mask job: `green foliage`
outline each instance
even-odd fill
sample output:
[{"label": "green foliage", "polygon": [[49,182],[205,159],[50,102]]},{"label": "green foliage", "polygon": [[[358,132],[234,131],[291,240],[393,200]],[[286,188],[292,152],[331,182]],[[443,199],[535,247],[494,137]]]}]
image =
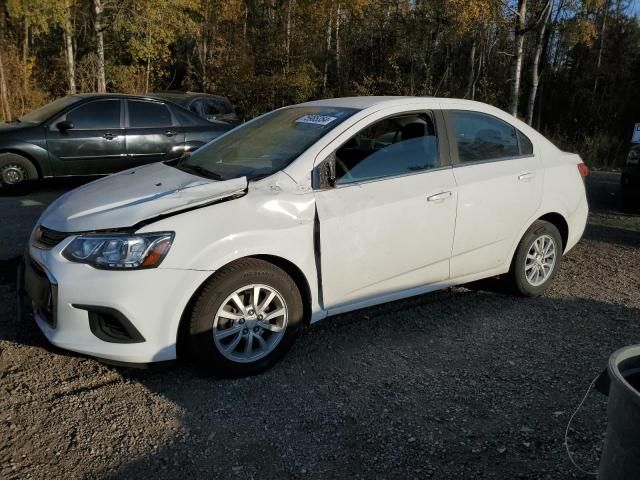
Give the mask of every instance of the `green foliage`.
[{"label": "green foliage", "polygon": [[[231,97],[245,118],[285,105],[314,98],[351,95],[424,95],[468,97],[506,108],[508,104],[514,35],[514,3],[500,0],[104,0],[103,29],[107,90],[133,93],[169,89],[185,89],[218,93]],[[555,0],[541,62],[541,81],[533,124],[557,140],[565,148],[579,152],[593,164],[614,165],[623,158],[633,122],[640,122],[640,25],[616,3],[603,0]],[[94,91],[99,68],[93,0],[0,0],[7,21],[0,36],[0,50],[8,76],[11,112],[20,113],[69,91],[69,71],[63,32],[70,32],[78,91]],[[535,47],[536,31],[525,35],[525,59],[520,104],[525,106],[530,82],[528,71]],[[545,0],[530,0],[526,24],[531,25],[545,6]]]}]

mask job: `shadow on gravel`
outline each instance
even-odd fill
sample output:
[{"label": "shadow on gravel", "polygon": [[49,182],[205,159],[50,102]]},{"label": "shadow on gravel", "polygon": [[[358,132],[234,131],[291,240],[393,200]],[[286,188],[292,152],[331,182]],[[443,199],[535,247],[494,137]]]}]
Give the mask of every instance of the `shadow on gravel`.
[{"label": "shadow on gravel", "polygon": [[16,256],[8,259],[0,259],[0,285],[11,285],[15,290],[15,285],[18,266],[23,257],[20,256]]},{"label": "shadow on gravel", "polygon": [[622,246],[631,247],[640,247],[640,231],[602,225],[588,224],[584,234],[584,238],[590,240],[611,243]]},{"label": "shadow on gravel", "polygon": [[[562,445],[565,424],[593,376],[603,369],[610,353],[639,336],[640,310],[593,300],[549,298],[525,299],[493,293],[494,284],[484,283],[490,291],[480,288],[477,281],[473,291],[461,287],[335,317],[309,329],[281,364],[259,376],[235,380],[220,380],[199,375],[194,367],[178,366],[166,372],[122,370],[122,376],[179,405],[185,432],[161,447],[97,476],[121,478],[189,476],[260,478],[408,478],[515,478],[581,478],[567,461]],[[606,399],[593,393],[577,420],[569,438],[575,455],[583,465],[596,466],[606,425]]]},{"label": "shadow on gravel", "polygon": [[[111,457],[98,464],[91,444],[68,447],[69,469],[82,477],[137,478],[371,478],[582,478],[565,458],[563,439],[565,424],[592,379],[605,366],[607,358],[616,348],[640,341],[640,310],[588,298],[548,298],[524,299],[506,294],[502,283],[491,279],[458,288],[442,291],[334,317],[308,328],[282,363],[262,375],[236,380],[220,380],[200,375],[193,366],[178,365],[168,369],[115,369],[124,381],[143,385],[152,396],[159,396],[179,406],[181,427],[165,442],[143,443],[136,431],[167,419],[154,417],[149,395],[124,398],[115,394],[115,404],[100,404],[98,411],[70,401],[63,405],[93,415],[129,415],[126,404],[141,403],[149,414],[125,423],[105,421],[108,442],[131,444],[147,451],[139,457]],[[580,463],[590,469],[596,465],[605,424],[606,400],[592,393],[576,420],[569,441]],[[0,340],[59,351],[48,345],[32,320],[16,324],[9,306],[0,320]],[[588,225],[586,239],[638,247],[638,233],[609,226]],[[602,182],[592,181],[601,210],[614,209],[616,176],[611,174]],[[14,291],[17,256],[0,261],[0,291]],[[61,191],[86,182],[86,178],[42,183],[35,192]],[[51,414],[51,437],[63,444],[71,427],[57,422]]]}]

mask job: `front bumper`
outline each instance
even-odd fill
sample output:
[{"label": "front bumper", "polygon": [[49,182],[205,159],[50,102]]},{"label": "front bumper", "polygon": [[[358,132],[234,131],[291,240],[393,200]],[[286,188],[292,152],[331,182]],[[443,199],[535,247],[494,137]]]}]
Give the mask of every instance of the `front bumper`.
[{"label": "front bumper", "polygon": [[[25,268],[25,290],[34,303],[34,317],[37,324],[49,341],[54,345],[63,349],[116,362],[144,364],[175,359],[178,328],[181,316],[193,294],[212,272],[206,271],[156,268],[144,270],[116,271],[97,270],[87,265],[70,262],[60,254],[74,237],[70,237],[48,251],[30,246],[25,262],[32,262],[32,270]],[[92,319],[92,307],[94,311],[118,312],[139,332],[141,339],[135,342],[119,342],[102,336],[95,328],[95,318]]]}]

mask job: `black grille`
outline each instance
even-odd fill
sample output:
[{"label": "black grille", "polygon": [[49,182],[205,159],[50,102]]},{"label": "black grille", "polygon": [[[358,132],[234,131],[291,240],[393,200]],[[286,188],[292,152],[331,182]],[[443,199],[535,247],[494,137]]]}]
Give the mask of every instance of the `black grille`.
[{"label": "black grille", "polygon": [[39,226],[35,234],[34,243],[41,248],[51,249],[58,244],[63,240],[69,235],[68,233],[60,232],[46,228],[47,227]]}]

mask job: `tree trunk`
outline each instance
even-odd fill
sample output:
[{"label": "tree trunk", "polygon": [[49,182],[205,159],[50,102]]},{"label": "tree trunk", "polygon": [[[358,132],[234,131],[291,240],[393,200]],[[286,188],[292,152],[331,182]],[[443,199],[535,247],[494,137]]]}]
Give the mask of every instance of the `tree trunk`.
[{"label": "tree trunk", "polygon": [[471,50],[470,57],[470,70],[467,87],[464,97],[465,99],[470,97],[472,92],[475,76],[475,62],[476,46],[476,42],[474,38]]},{"label": "tree trunk", "polygon": [[527,115],[526,120],[528,125],[532,126],[536,98],[540,79],[539,70],[540,58],[541,58],[544,45],[545,32],[549,20],[553,2],[552,0],[548,0],[545,6],[545,10],[542,14],[542,21],[539,28],[537,42],[531,69],[531,88],[527,108]]},{"label": "tree trunk", "polygon": [[243,17],[243,40],[246,41],[247,37],[248,16],[249,9],[247,5],[245,3],[245,7]]},{"label": "tree trunk", "polygon": [[150,71],[150,66],[151,58],[150,50],[150,41],[151,39],[150,26],[147,22],[147,57],[146,61],[145,84],[145,93],[149,93]]},{"label": "tree trunk", "polygon": [[335,55],[336,63],[336,72],[338,80],[338,87],[340,88],[341,83],[340,82],[341,77],[340,73],[340,35],[339,37],[340,29],[340,15],[341,13],[340,2],[338,2],[336,13],[336,24],[335,35],[336,51]]},{"label": "tree trunk", "polygon": [[600,43],[598,53],[595,78],[593,90],[594,96],[596,93],[599,81],[599,73],[601,66],[603,52],[605,39],[606,27],[609,9],[610,7],[610,0],[606,0],[603,7],[604,8],[602,25],[601,29],[600,38]]},{"label": "tree trunk", "polygon": [[517,116],[518,110],[520,87],[520,83],[524,52],[524,42],[525,28],[527,4],[527,0],[518,0],[518,13],[516,17],[515,31],[515,45],[512,72],[512,80],[510,99],[510,112],[513,116]]},{"label": "tree trunk", "polygon": [[[0,112],[3,118],[2,119],[6,122],[11,120],[11,112],[7,92],[7,88],[6,84],[3,64],[1,55],[0,53]],[[0,41],[0,47],[2,44]]]},{"label": "tree trunk", "polygon": [[479,56],[477,70],[475,77],[474,77],[472,86],[471,91],[471,100],[475,100],[476,90],[477,83],[479,79],[482,72],[484,61],[484,45],[481,49],[480,58]]},{"label": "tree trunk", "polygon": [[30,24],[29,20],[26,16],[24,19],[24,32],[22,57],[24,74],[23,77],[23,87],[24,93],[26,95],[28,88],[28,67],[29,45],[29,34]]},{"label": "tree trunk", "polygon": [[97,42],[98,68],[97,89],[98,93],[106,93],[105,61],[104,52],[102,17],[104,8],[102,0],[94,0],[95,17],[95,21],[94,23]]},{"label": "tree trunk", "polygon": [[326,41],[326,54],[324,66],[323,81],[323,92],[325,92],[327,88],[329,62],[332,37],[332,24],[333,10],[330,6],[327,28]]},{"label": "tree trunk", "polygon": [[71,11],[69,7],[66,17],[63,31],[65,46],[65,55],[67,66],[67,70],[69,86],[69,94],[76,94],[75,68],[75,64],[73,42],[73,35],[71,18]]},{"label": "tree trunk", "polygon": [[289,73],[290,65],[290,60],[291,38],[291,19],[292,11],[295,5],[295,0],[289,0],[288,3],[287,19],[286,26],[286,55],[285,74]]}]

